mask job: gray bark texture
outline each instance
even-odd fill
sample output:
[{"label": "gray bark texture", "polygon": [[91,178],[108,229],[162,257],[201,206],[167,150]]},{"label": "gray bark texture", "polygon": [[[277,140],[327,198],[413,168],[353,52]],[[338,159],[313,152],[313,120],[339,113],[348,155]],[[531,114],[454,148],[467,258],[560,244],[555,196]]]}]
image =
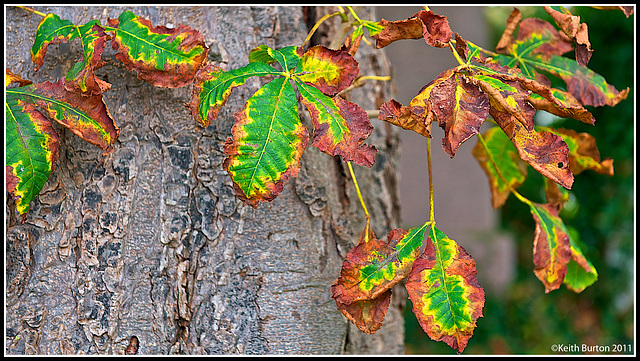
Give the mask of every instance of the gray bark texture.
[{"label": "gray bark texture", "polygon": [[[112,153],[103,156],[101,150],[55,124],[61,138],[60,156],[54,172],[36,199],[24,224],[20,224],[12,200],[7,196],[5,212],[6,282],[6,354],[120,354],[136,349],[132,337],[137,338],[137,354],[397,354],[403,352],[403,322],[401,312],[407,295],[397,287],[383,327],[373,336],[360,332],[338,312],[329,287],[338,277],[344,256],[356,243],[365,219],[345,163],[308,146],[302,158],[300,175],[286,183],[284,190],[275,200],[253,209],[235,198],[230,177],[223,168],[223,145],[231,130],[234,112],[262,85],[258,78],[236,89],[216,121],[205,129],[199,127],[184,104],[190,101],[191,85],[178,89],[158,88],[140,80],[118,62],[109,42],[102,57],[107,63],[96,74],[113,85],[103,98],[121,131]],[[102,24],[127,9],[150,20],[153,26],[186,24],[202,33],[210,49],[208,61],[229,69],[246,65],[249,51],[262,43],[274,48],[302,44],[312,24],[335,7],[152,7],[36,6],[37,11],[56,14],[79,25],[98,18]],[[379,148],[373,168],[355,167],[376,235],[381,238],[400,225],[396,175],[398,132],[374,118],[375,131],[366,142]],[[81,56],[80,41],[50,46],[42,68],[36,73],[29,54],[40,16],[16,7],[6,7],[6,68],[35,83],[59,80]],[[389,82],[370,82],[349,92],[347,98],[370,111],[393,96]],[[362,43],[357,54],[361,75],[390,75],[390,67],[383,52]],[[313,41],[328,46],[340,33],[338,16],[319,29]],[[362,8],[361,18],[375,20],[374,10]],[[312,124],[305,109],[299,109],[306,126]]]}]

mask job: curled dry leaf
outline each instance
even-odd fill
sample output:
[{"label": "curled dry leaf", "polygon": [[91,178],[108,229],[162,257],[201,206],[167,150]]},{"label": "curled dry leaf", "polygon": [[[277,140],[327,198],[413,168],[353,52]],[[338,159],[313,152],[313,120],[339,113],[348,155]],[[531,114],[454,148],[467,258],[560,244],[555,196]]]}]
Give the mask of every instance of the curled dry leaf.
[{"label": "curled dry leaf", "polygon": [[380,49],[390,44],[395,41],[405,39],[415,39],[424,38],[427,43],[431,46],[438,47],[447,47],[453,35],[446,16],[437,15],[431,11],[422,10],[406,20],[390,21],[383,19],[379,22],[383,29],[373,36],[376,40],[376,48]]}]

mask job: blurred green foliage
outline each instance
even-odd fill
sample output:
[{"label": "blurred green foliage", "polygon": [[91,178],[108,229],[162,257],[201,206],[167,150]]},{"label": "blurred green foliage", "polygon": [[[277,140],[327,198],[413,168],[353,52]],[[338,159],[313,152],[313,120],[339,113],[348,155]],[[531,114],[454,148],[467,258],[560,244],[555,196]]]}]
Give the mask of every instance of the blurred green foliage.
[{"label": "blurred green foliage", "polygon": [[[615,175],[611,177],[587,171],[577,175],[571,191],[571,200],[560,214],[574,239],[578,240],[583,250],[598,271],[599,279],[580,294],[576,294],[563,287],[546,295],[542,284],[533,273],[532,251],[535,225],[528,206],[511,196],[500,210],[501,227],[512,235],[517,245],[517,273],[504,294],[497,295],[487,291],[484,313],[463,354],[541,354],[562,355],[566,353],[551,351],[553,344],[576,345],[634,345],[634,290],[635,280],[634,257],[634,186],[634,144],[635,130],[634,103],[635,91],[633,84],[635,78],[634,43],[634,15],[627,19],[620,10],[600,10],[588,7],[574,6],[569,9],[589,26],[589,37],[594,53],[587,67],[604,76],[618,91],[630,87],[629,97],[614,107],[588,107],[596,119],[595,127],[572,119],[555,119],[553,127],[564,127],[595,136],[602,158],[614,158]],[[443,342],[432,342],[421,329],[411,311],[412,305],[408,300],[405,312],[405,345],[407,354],[456,354]],[[487,7],[485,15],[493,44],[497,43],[504,29],[506,20],[513,7]],[[533,201],[544,203],[543,178],[530,167],[527,180],[518,191]],[[524,17],[537,17],[554,23],[543,7],[519,7]]]}]

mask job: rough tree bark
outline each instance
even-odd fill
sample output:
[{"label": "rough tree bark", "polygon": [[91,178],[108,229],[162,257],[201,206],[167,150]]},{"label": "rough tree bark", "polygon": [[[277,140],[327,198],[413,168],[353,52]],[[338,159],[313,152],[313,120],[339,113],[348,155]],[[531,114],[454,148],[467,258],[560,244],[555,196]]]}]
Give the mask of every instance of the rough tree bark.
[{"label": "rough tree bark", "polygon": [[[330,294],[330,285],[337,279],[345,253],[355,245],[365,219],[344,163],[309,146],[302,157],[302,171],[274,201],[253,209],[234,198],[231,179],[222,167],[224,141],[230,134],[234,113],[260,85],[259,79],[235,90],[218,121],[205,129],[198,126],[186,107],[192,86],[177,89],[155,88],[126,70],[107,45],[103,58],[108,63],[96,72],[113,86],[103,97],[121,131],[113,153],[103,156],[101,150],[55,124],[62,138],[57,167],[35,202],[24,225],[19,223],[11,198],[6,201],[6,354],[124,354],[132,336],[139,340],[138,354],[276,354],[403,353],[403,324],[401,312],[406,296],[397,288],[383,327],[374,336],[361,333],[338,312]],[[245,65],[249,51],[262,43],[274,48],[301,44],[313,23],[333,8],[315,7],[42,7],[35,8],[81,25],[92,19],[116,18],[126,9],[149,19],[153,25],[188,25],[202,33],[210,49],[209,60],[229,69]],[[372,217],[373,230],[380,238],[399,225],[396,182],[397,131],[373,118],[375,130],[367,142],[379,148],[373,168],[354,167]],[[40,16],[15,7],[6,8],[6,68],[34,82],[59,80],[81,56],[78,42],[50,46],[43,67],[36,73],[29,54]],[[392,96],[389,83],[371,82],[350,92],[347,97],[365,109],[375,109]],[[357,56],[362,75],[388,75],[391,71],[383,52],[362,44]],[[315,42],[330,44],[340,19],[321,28]],[[376,19],[372,9],[361,9],[362,19]],[[306,110],[299,111],[305,123],[311,125]]]}]

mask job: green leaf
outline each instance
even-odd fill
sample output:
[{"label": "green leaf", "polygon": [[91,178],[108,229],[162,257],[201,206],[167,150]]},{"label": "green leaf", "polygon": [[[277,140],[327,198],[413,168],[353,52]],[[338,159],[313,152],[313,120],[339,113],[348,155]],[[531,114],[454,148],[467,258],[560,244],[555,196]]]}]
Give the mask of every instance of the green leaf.
[{"label": "green leaf", "polygon": [[[378,240],[368,226],[361,234],[358,245],[349,252],[343,262],[340,276],[331,287],[332,296],[335,300],[339,310],[361,330],[366,333],[373,333],[382,326],[382,321],[387,310],[392,287],[408,276],[414,261],[421,251],[423,242],[423,235],[430,222],[426,222],[423,226],[408,230],[396,229],[391,231],[386,240]],[[364,240],[368,234],[368,241]]]},{"label": "green leaf", "polygon": [[216,119],[220,109],[227,101],[233,89],[243,84],[251,77],[255,76],[278,75],[283,75],[281,72],[266,64],[261,62],[253,62],[241,68],[225,71],[213,65],[208,65],[200,69],[196,75],[195,81],[189,106],[194,117],[197,120],[206,128],[212,120]]},{"label": "green leaf", "polygon": [[172,29],[161,26],[153,27],[149,21],[128,11],[124,11],[117,19],[108,19],[109,29],[112,35],[112,48],[117,51],[116,58],[122,62],[129,70],[136,70],[138,78],[146,81],[156,86],[176,88],[184,86],[193,81],[196,73],[206,59],[209,48],[205,44],[203,35],[190,27],[179,23],[178,28]]},{"label": "green leaf", "polygon": [[584,259],[585,264],[582,265],[574,260],[574,257],[578,259],[583,256],[581,250],[572,248],[572,258],[567,265],[567,271],[563,283],[568,289],[576,293],[580,293],[589,286],[596,282],[598,278],[598,274],[593,266],[588,260]]},{"label": "green leaf", "polygon": [[232,137],[228,138],[223,151],[228,155],[224,162],[224,167],[232,177],[236,194],[242,200],[255,208],[262,201],[271,201],[279,194],[286,179],[296,176],[300,167],[299,162],[308,141],[308,132],[299,119],[295,92],[287,78],[277,78],[260,88],[247,102],[244,108],[234,114],[235,123],[232,129]]},{"label": "green leaf", "polygon": [[429,232],[424,252],[416,259],[405,285],[413,306],[413,311],[424,331],[435,341],[442,341],[460,353],[464,350],[475,329],[477,319],[483,316],[482,311],[485,300],[484,290],[477,281],[475,261],[463,248],[434,226]]},{"label": "green leaf", "polygon": [[296,46],[289,46],[284,48],[278,49],[272,49],[267,47],[267,51],[270,56],[278,62],[283,69],[285,73],[290,73],[297,68],[300,60],[302,49]]},{"label": "green leaf", "polygon": [[74,32],[81,40],[84,55],[83,59],[75,64],[65,77],[65,88],[70,91],[75,91],[83,93],[85,95],[96,95],[110,89],[110,84],[98,78],[94,75],[94,70],[102,66],[104,63],[101,58],[107,39],[107,35],[99,24],[99,20],[93,20],[83,26],[77,26]]},{"label": "green leaf", "polygon": [[36,72],[43,63],[48,45],[68,42],[78,38],[82,41],[83,59],[76,63],[65,77],[66,90],[80,92],[86,95],[96,95],[109,89],[111,85],[94,76],[93,70],[98,68],[105,63],[100,60],[108,37],[98,20],[91,20],[86,24],[79,26],[74,25],[71,21],[60,19],[56,14],[47,14],[39,24],[31,51],[31,56],[36,66]]},{"label": "green leaf", "polygon": [[74,38],[77,35],[73,32],[77,28],[70,20],[62,20],[57,14],[47,14],[40,22],[37,29],[35,38],[31,50],[31,57],[36,66],[36,72],[40,67],[44,61],[48,45],[67,42]]},{"label": "green leaf", "polygon": [[[483,134],[483,138],[487,145],[488,151],[479,140],[472,152],[473,155],[478,161],[488,177],[492,196],[492,206],[497,209],[502,206],[510,194],[512,189],[517,189],[525,180],[527,173],[527,164],[519,158],[518,151],[511,141],[499,127],[492,127]],[[499,175],[498,170],[509,183],[505,183]],[[496,168],[491,160],[494,161],[498,169]]]},{"label": "green leaf", "polygon": [[6,184],[8,192],[15,200],[16,208],[24,220],[29,209],[31,201],[37,196],[49,177],[54,168],[58,158],[59,136],[52,126],[49,120],[32,106],[24,101],[7,94],[6,99]]},{"label": "green leaf", "polygon": [[101,95],[85,96],[78,93],[66,91],[62,79],[55,83],[45,82],[39,84],[5,90],[7,95],[23,101],[40,107],[47,112],[49,117],[69,129],[84,140],[101,148],[106,153],[113,151],[113,144],[117,139],[119,130],[105,105]]},{"label": "green leaf", "polygon": [[366,112],[354,103],[349,102],[338,96],[331,98],[325,95],[321,91],[314,87],[295,79],[296,84],[301,96],[301,101],[310,112],[313,125],[313,145],[324,152],[333,156],[340,155],[345,162],[350,161],[363,166],[372,167],[377,149],[373,146],[367,145],[362,142],[374,131]]},{"label": "green leaf", "polygon": [[276,62],[276,59],[271,56],[269,50],[272,49],[265,45],[260,45],[250,51],[248,58],[250,63],[257,62],[265,63],[266,64],[270,64]]}]

